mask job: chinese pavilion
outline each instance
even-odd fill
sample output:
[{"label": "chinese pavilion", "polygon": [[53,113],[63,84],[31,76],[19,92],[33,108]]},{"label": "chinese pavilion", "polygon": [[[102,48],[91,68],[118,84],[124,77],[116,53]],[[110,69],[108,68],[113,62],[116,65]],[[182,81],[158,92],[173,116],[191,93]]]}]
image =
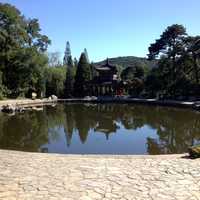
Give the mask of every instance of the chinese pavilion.
[{"label": "chinese pavilion", "polygon": [[100,66],[96,66],[95,69],[96,76],[94,78],[91,83],[92,91],[93,95],[97,96],[108,95],[116,95],[120,90],[121,81],[118,75],[118,73],[117,66],[113,65],[109,63],[109,59],[107,59],[105,64],[104,64]]}]

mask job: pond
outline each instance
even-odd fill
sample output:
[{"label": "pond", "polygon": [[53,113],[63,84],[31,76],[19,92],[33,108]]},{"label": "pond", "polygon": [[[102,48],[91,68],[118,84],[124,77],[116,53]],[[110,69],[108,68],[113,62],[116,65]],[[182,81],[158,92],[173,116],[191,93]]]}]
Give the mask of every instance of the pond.
[{"label": "pond", "polygon": [[43,111],[27,111],[24,113],[19,113],[12,116],[4,113],[0,113],[0,149],[20,150],[21,151],[57,153],[72,154],[163,154],[182,153],[187,151],[188,146],[196,144],[200,142],[200,113],[185,109],[127,104],[59,104],[54,107],[50,106],[45,106]]}]

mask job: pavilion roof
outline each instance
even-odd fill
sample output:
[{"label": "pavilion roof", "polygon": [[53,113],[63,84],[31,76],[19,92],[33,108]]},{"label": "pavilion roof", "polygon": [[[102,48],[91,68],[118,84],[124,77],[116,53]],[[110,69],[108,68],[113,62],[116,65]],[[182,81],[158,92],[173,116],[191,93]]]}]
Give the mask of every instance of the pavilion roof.
[{"label": "pavilion roof", "polygon": [[106,63],[102,65],[96,67],[96,70],[99,71],[108,71],[113,70],[111,71],[116,70],[117,70],[117,67],[116,66],[109,63],[109,59],[107,57]]}]

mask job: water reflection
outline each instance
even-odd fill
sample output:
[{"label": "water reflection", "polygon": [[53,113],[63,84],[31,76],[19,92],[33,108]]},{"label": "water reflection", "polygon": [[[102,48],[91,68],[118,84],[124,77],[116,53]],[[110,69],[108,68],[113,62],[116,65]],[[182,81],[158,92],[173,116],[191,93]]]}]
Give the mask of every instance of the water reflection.
[{"label": "water reflection", "polygon": [[65,153],[85,153],[138,154],[147,154],[184,153],[189,146],[200,142],[200,114],[189,110],[184,110],[172,108],[151,107],[138,105],[116,104],[69,104],[65,105],[61,104],[54,107],[47,106],[41,112],[32,111],[10,116],[0,113],[0,148],[5,149],[10,149],[26,151],[33,151]]}]

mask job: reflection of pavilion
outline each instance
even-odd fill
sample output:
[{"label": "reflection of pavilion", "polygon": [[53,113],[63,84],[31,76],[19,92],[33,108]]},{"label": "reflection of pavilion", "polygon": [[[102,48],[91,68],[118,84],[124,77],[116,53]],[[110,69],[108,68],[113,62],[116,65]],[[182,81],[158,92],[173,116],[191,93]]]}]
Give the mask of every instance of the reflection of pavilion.
[{"label": "reflection of pavilion", "polygon": [[109,135],[112,133],[116,133],[116,132],[118,128],[118,127],[115,121],[100,121],[97,126],[94,130],[96,132],[101,132],[105,134],[106,136],[107,141],[109,139]]}]

